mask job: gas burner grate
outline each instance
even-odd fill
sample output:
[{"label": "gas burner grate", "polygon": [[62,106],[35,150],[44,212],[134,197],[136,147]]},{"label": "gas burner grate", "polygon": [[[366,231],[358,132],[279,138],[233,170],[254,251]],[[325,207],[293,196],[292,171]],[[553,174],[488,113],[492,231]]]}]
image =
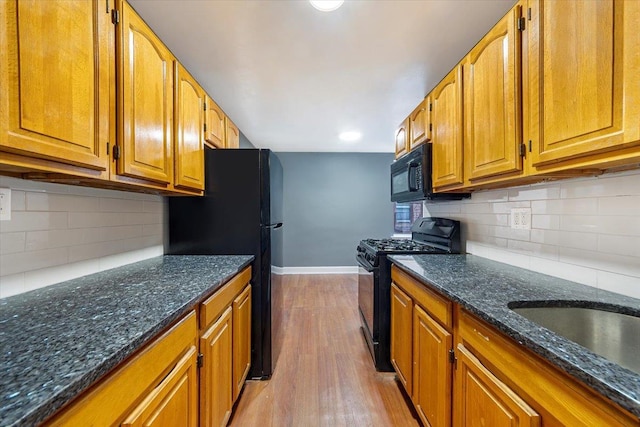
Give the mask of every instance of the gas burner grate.
[{"label": "gas burner grate", "polygon": [[424,253],[435,252],[441,252],[441,250],[429,245],[406,239],[366,239],[365,242],[371,247],[377,251],[388,252],[420,252]]}]

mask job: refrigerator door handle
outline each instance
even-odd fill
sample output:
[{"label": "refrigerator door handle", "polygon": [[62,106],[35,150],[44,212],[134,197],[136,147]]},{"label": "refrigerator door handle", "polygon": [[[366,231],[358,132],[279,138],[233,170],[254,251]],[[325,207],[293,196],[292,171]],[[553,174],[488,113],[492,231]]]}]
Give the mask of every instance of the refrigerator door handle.
[{"label": "refrigerator door handle", "polygon": [[271,224],[265,226],[265,228],[273,229],[277,229],[282,227],[283,225],[282,221],[277,223]]}]

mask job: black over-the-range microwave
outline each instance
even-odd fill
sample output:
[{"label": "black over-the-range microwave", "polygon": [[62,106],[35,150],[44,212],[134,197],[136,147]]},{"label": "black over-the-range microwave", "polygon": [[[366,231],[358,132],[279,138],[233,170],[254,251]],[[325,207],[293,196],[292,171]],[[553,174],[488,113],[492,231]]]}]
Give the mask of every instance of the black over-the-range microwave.
[{"label": "black over-the-range microwave", "polygon": [[429,143],[424,143],[407,154],[399,158],[391,164],[391,202],[409,202],[423,200],[458,200],[470,197],[470,193],[434,193],[432,187],[432,145]]}]

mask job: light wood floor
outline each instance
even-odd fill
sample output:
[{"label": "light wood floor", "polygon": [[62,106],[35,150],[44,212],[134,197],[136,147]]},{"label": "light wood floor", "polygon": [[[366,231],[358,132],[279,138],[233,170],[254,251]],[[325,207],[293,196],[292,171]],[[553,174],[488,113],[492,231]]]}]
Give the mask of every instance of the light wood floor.
[{"label": "light wood floor", "polygon": [[410,410],[394,374],[376,372],[360,329],[360,321],[357,309],[357,275],[288,275],[282,277],[284,314],[281,335],[281,349],[272,378],[267,381],[248,381],[240,398],[231,421],[230,426],[382,426],[418,426],[416,419]]}]

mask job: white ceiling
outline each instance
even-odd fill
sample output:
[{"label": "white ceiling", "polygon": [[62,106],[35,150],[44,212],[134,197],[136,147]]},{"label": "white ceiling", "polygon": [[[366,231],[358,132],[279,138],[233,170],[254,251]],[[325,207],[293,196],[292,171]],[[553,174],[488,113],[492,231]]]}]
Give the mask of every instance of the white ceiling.
[{"label": "white ceiling", "polygon": [[[129,0],[132,5],[255,146],[279,151],[320,152],[393,152],[394,129],[439,81],[510,8],[515,0],[432,0],[422,1],[346,0],[341,8],[333,12],[318,12],[305,0]],[[340,142],[337,134],[348,130],[361,130],[362,139],[354,143]]]}]

